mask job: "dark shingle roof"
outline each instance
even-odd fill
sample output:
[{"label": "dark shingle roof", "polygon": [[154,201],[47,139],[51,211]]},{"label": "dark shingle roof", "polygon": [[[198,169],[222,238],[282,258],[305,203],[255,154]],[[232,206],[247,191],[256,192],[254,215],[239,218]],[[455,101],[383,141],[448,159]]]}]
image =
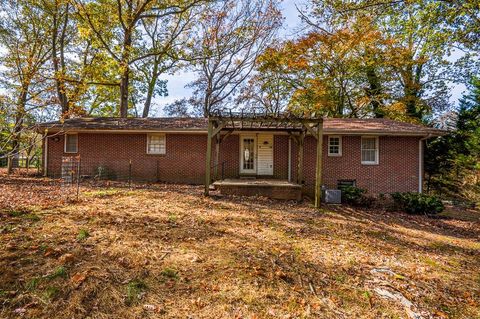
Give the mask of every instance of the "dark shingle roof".
[{"label": "dark shingle roof", "polygon": [[[164,131],[206,131],[208,122],[207,118],[127,118],[105,117],[99,117],[97,118],[79,118],[67,119],[62,122],[61,121],[47,122],[37,125],[37,130],[42,131],[46,129],[50,131],[73,130],[105,130]],[[388,119],[361,119],[339,118],[325,118],[323,126],[325,134],[373,134],[396,135],[407,135],[422,136],[430,134],[435,135],[443,135],[445,131],[421,125],[390,120]]]},{"label": "dark shingle roof", "polygon": [[329,118],[324,120],[324,131],[330,133],[338,132],[339,133],[347,132],[352,133],[373,133],[386,134],[391,133],[410,134],[414,135],[419,134],[419,135],[426,134],[441,135],[445,133],[445,131],[417,124],[403,122],[386,119],[365,119],[343,118]]},{"label": "dark shingle roof", "polygon": [[77,118],[67,119],[62,122],[60,121],[46,122],[39,125],[40,128],[59,129],[76,129],[107,130],[206,130],[208,122],[207,118],[129,118],[107,117],[85,118]]}]

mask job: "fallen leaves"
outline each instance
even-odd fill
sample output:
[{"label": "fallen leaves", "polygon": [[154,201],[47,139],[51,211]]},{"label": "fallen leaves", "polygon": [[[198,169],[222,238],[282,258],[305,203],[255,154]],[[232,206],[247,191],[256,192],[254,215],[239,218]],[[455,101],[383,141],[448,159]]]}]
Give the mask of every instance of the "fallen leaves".
[{"label": "fallen leaves", "polygon": [[[0,250],[0,301],[6,316],[43,317],[100,317],[105,316],[125,318],[162,316],[166,318],[196,316],[200,317],[259,318],[275,317],[282,318],[342,318],[405,317],[405,311],[397,299],[380,297],[375,288],[388,290],[392,294],[401,293],[422,316],[427,312],[434,317],[474,317],[479,301],[480,282],[476,278],[479,261],[478,221],[465,222],[455,219],[443,220],[409,216],[380,211],[366,211],[345,207],[325,207],[320,213],[308,203],[279,202],[261,198],[224,197],[204,198],[201,187],[181,185],[142,185],[140,189],[127,190],[119,188],[105,190],[85,186],[89,199],[63,205],[60,192],[51,180],[13,177],[1,185],[0,199],[9,199],[10,203],[1,202],[0,215],[8,222],[0,226],[0,242],[5,243]],[[41,219],[34,223],[25,219],[23,214],[1,214],[1,208],[15,209],[22,206],[29,215],[33,210]],[[49,295],[56,295],[45,303],[25,307],[29,300],[39,300]],[[17,199],[11,194],[23,192]],[[106,192],[115,196],[103,196]]]},{"label": "fallen leaves", "polygon": [[68,264],[73,262],[74,260],[74,255],[69,253],[66,253],[59,257],[59,259],[58,259],[61,264]]},{"label": "fallen leaves", "polygon": [[78,288],[86,279],[89,273],[88,269],[87,271],[80,272],[73,275],[70,280],[74,288]]}]

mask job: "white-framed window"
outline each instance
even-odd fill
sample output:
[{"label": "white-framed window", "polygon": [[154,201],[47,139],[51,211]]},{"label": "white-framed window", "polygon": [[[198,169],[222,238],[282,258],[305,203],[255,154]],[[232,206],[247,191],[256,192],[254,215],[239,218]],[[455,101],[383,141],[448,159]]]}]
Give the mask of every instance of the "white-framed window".
[{"label": "white-framed window", "polygon": [[165,154],[166,152],[166,139],[165,134],[148,134],[147,137],[147,154]]},{"label": "white-framed window", "polygon": [[341,136],[329,136],[328,139],[328,156],[341,156],[342,154],[342,140]]},{"label": "white-framed window", "polygon": [[378,137],[372,136],[364,136],[366,137],[361,137],[361,163],[364,164],[369,165],[373,165],[378,164],[379,160],[379,148]]},{"label": "white-framed window", "polygon": [[64,152],[67,153],[77,153],[78,151],[78,134],[76,133],[67,133],[66,135],[65,133],[64,144]]}]

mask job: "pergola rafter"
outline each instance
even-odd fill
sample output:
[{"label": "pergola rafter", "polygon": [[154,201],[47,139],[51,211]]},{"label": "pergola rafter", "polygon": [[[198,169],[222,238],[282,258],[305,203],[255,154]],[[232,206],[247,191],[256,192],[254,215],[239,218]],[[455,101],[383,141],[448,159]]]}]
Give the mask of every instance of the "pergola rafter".
[{"label": "pergola rafter", "polygon": [[[304,139],[307,133],[313,136],[317,142],[316,172],[315,181],[315,206],[320,208],[321,196],[322,169],[323,127],[323,118],[313,113],[307,114],[296,114],[288,112],[273,115],[266,112],[257,112],[254,110],[251,112],[234,112],[230,110],[216,110],[209,115],[208,120],[208,133],[206,163],[205,196],[209,196],[209,188],[211,181],[211,171],[212,141],[215,137],[216,145],[215,144],[214,170],[214,176],[217,177],[220,144],[226,137],[236,131],[266,131],[287,132],[298,145],[298,163],[297,184],[303,184],[303,163]],[[222,136],[223,131],[228,132]]]}]

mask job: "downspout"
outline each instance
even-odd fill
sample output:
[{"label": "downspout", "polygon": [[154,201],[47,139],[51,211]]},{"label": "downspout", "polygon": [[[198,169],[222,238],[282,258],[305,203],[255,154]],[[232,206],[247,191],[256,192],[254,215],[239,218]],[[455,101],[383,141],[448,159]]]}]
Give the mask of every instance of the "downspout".
[{"label": "downspout", "polygon": [[292,148],[291,141],[292,139],[289,135],[288,144],[288,182],[291,182],[291,154]]},{"label": "downspout", "polygon": [[429,134],[427,136],[420,139],[419,142],[419,167],[418,186],[418,191],[419,193],[423,193],[423,187],[424,167],[424,141],[432,137],[432,136],[433,135]]},{"label": "downspout", "polygon": [[46,177],[48,173],[47,168],[48,170],[48,134],[47,136],[48,131],[46,128],[45,133],[44,151],[44,168],[43,175]]}]

